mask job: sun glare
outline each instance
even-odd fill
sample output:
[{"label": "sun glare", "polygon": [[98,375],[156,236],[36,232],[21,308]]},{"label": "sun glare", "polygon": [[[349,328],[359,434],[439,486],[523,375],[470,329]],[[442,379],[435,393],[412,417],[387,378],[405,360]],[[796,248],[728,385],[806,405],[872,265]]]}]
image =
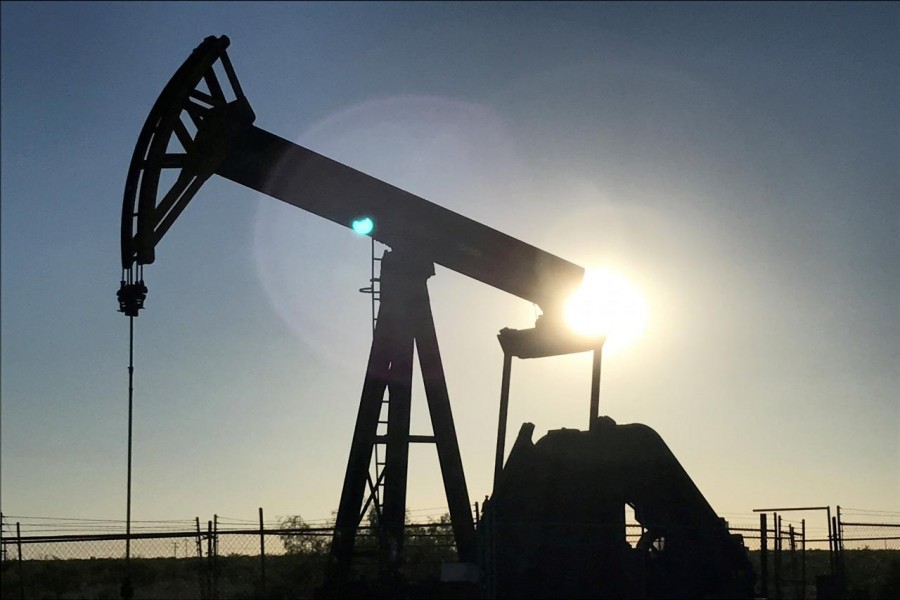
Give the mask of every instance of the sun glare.
[{"label": "sun glare", "polygon": [[564,314],[567,324],[576,332],[583,335],[598,335],[605,334],[607,338],[604,347],[604,352],[615,353],[633,344],[645,329],[647,320],[647,304],[641,292],[622,276],[610,269],[595,269],[586,271],[583,283],[567,301]]}]

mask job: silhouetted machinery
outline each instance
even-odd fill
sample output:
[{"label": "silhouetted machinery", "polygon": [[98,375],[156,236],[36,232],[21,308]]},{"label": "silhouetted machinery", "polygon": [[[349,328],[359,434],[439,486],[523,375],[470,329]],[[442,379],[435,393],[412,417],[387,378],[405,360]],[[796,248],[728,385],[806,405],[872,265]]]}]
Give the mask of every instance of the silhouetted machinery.
[{"label": "silhouetted machinery", "polygon": [[[146,297],[142,266],[154,262],[155,247],[205,181],[215,174],[348,227],[369,218],[372,237],[390,247],[381,261],[381,301],[335,527],[327,578],[334,594],[363,590],[350,586],[357,532],[364,515],[374,512],[384,579],[396,583],[403,556],[409,443],[436,444],[460,564],[471,566],[484,594],[495,597],[645,597],[751,596],[753,576],[742,543],[732,537],[659,437],[644,425],[619,425],[597,415],[600,340],[580,337],[563,328],[562,305],[583,279],[583,268],[253,126],[254,116],[227,55],[228,37],[207,37],[176,72],[152,108],[134,151],[125,186],[121,243],[123,275],[119,293],[120,312],[137,317]],[[532,330],[502,329],[499,338],[505,357],[495,490],[476,536],[426,285],[436,263],[539,305],[543,313]],[[524,426],[504,468],[502,446],[511,357],[530,358],[595,350],[595,368],[589,431],[565,430],[553,432],[532,445],[530,426]],[[409,435],[413,352],[418,353],[434,435]],[[647,530],[636,550],[626,544],[624,523],[626,502]],[[384,461],[373,460],[373,449],[384,447]]]},{"label": "silhouetted machinery", "polygon": [[[484,513],[481,529],[486,530],[483,553],[495,598],[740,598],[753,596],[754,575],[741,540],[732,536],[724,522],[720,520],[657,433],[641,424],[617,425],[609,417],[601,417],[589,432],[565,429],[552,431],[536,443],[531,440],[534,425],[524,424]],[[634,549],[625,540],[625,504],[631,505],[645,531]]]}]

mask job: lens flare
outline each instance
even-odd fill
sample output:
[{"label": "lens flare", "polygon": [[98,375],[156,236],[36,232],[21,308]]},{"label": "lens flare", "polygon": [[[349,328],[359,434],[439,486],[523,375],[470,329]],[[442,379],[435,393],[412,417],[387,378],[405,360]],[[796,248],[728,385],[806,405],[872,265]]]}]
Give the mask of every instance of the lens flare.
[{"label": "lens flare", "polygon": [[565,304],[564,317],[570,328],[582,335],[607,335],[603,353],[616,353],[633,344],[644,331],[647,321],[647,303],[642,293],[620,274],[608,269],[587,270],[583,283]]},{"label": "lens flare", "polygon": [[352,229],[358,234],[363,235],[367,235],[371,233],[374,229],[374,221],[369,217],[365,217],[358,219],[354,220],[351,225]]}]

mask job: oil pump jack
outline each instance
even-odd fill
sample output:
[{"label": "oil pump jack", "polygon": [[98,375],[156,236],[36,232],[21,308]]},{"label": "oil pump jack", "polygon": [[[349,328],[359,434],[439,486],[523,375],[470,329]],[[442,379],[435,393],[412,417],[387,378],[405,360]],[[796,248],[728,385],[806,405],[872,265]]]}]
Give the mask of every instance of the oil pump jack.
[{"label": "oil pump jack", "polygon": [[[207,37],[174,74],[152,108],[137,141],[126,180],[121,229],[122,280],[118,294],[120,311],[133,318],[139,314],[147,294],[142,267],[154,262],[156,246],[206,180],[215,174],[347,227],[367,217],[373,226],[369,235],[390,248],[382,257],[380,307],[374,332],[332,542],[327,579],[337,583],[349,577],[359,525],[369,509],[375,513],[383,572],[396,578],[403,553],[409,443],[434,443],[439,459],[459,562],[480,564],[485,592],[496,597],[526,596],[561,579],[576,582],[564,589],[572,596],[616,595],[636,597],[671,592],[673,581],[692,591],[744,596],[749,565],[725,527],[658,437],[644,426],[618,426],[597,414],[600,339],[575,336],[562,325],[562,306],[584,277],[581,267],[254,126],[255,115],[240,86],[227,53],[228,37]],[[505,356],[494,495],[484,513],[491,532],[476,535],[427,288],[436,263],[538,305],[543,313],[532,330],[503,329],[498,337]],[[529,424],[525,424],[504,468],[503,449],[511,357],[531,358],[592,350],[596,351],[589,431],[561,430],[532,445]],[[593,551],[589,572],[624,568],[627,561],[624,524],[624,503],[634,503],[649,532],[641,555],[656,562],[652,581],[641,587],[619,573],[579,578],[535,568],[546,544],[556,544],[556,562],[576,552]],[[414,350],[418,355],[434,435],[410,436],[410,410]],[[568,488],[569,520],[578,515],[583,531],[554,532],[555,513],[546,510],[547,495]],[[696,555],[716,555],[697,564],[715,573],[702,576],[681,558]],[[527,541],[514,524],[531,522],[540,536]],[[159,188],[165,172],[177,174],[169,190]],[[384,446],[384,462],[373,465],[373,448]],[[644,468],[645,476],[624,474],[632,467]],[[690,528],[702,530],[703,535],[684,533]],[[679,566],[678,578],[669,572]]]}]

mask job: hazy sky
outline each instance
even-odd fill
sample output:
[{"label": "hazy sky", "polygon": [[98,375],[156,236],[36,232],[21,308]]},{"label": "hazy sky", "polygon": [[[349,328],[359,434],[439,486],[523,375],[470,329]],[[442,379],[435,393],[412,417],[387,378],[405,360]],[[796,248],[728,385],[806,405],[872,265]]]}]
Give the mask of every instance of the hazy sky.
[{"label": "hazy sky", "polygon": [[[900,234],[900,121],[898,111],[900,9],[896,3],[743,4],[113,3],[2,3],[2,510],[5,515],[123,518],[125,504],[128,321],[117,310],[120,210],[127,165],[148,111],[173,72],[205,36],[228,34],[232,61],[261,127],[584,266],[607,266],[629,278],[647,296],[648,328],[635,345],[604,360],[600,411],[621,423],[640,422],[656,428],[717,512],[736,516],[766,506],[841,506],[900,511]],[[138,519],[254,517],[258,505],[271,515],[327,516],[337,506],[370,343],[369,298],[356,291],[367,284],[369,243],[347,229],[214,176],[157,248],[157,262],[144,270],[150,297],[136,324],[133,516]],[[502,357],[495,335],[503,327],[530,327],[535,313],[531,304],[439,267],[430,290],[470,495],[476,501],[490,490]],[[589,355],[514,362],[509,439],[525,420],[536,423],[536,439],[553,427],[585,428],[590,384]],[[411,452],[409,507],[431,510],[445,505],[433,447],[417,444]],[[414,390],[413,433],[430,433],[421,385]]]}]

